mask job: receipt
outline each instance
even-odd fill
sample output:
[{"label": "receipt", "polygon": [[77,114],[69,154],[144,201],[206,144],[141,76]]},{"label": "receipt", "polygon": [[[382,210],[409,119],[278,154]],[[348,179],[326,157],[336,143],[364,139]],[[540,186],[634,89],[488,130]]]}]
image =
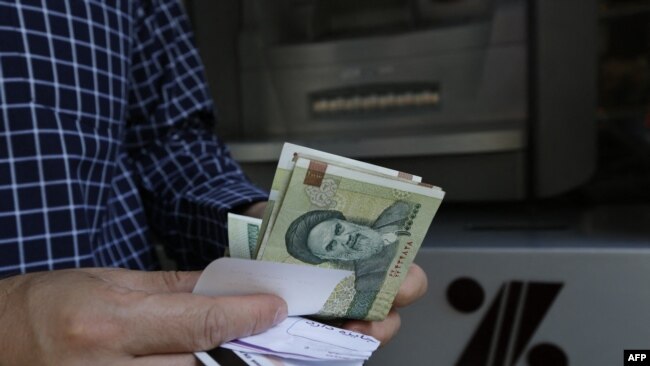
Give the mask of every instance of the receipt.
[{"label": "receipt", "polygon": [[195,287],[193,293],[211,296],[246,295],[263,293],[276,295],[284,299],[287,303],[289,316],[315,314],[320,311],[335,288],[344,278],[354,275],[352,271],[323,268],[311,266],[230,258],[221,258],[214,261],[204,270]]},{"label": "receipt", "polygon": [[[323,324],[319,322],[299,317],[289,317],[279,324],[263,333],[235,340],[222,344],[221,348],[231,350],[240,358],[250,365],[285,365],[289,366],[312,365],[336,365],[341,366],[362,365],[378,347],[380,342],[373,337]],[[197,357],[206,365],[210,366],[219,365],[210,355],[214,352],[207,352],[197,353]]]},{"label": "receipt", "polygon": [[[257,348],[258,353],[276,354],[286,358],[304,359],[308,358],[324,360],[364,360],[369,358],[374,350],[379,346],[380,342],[373,337],[323,324],[312,320],[298,317],[289,317],[279,324],[263,333],[243,338],[226,343],[221,347],[243,351]],[[236,347],[245,345],[246,349]]]},{"label": "receipt", "polygon": [[317,322],[312,320],[297,318],[300,321],[294,321],[286,330],[287,333],[299,338],[309,339],[313,341],[345,349],[354,350],[358,352],[372,352],[377,349],[379,342],[373,337],[347,330],[342,329]]}]

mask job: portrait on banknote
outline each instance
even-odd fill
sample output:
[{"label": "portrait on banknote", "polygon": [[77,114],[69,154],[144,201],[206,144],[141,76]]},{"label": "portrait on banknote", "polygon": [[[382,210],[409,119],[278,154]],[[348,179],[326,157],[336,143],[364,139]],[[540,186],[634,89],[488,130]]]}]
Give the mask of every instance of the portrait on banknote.
[{"label": "portrait on banknote", "polygon": [[298,156],[292,170],[285,173],[280,198],[273,207],[276,211],[275,220],[267,229],[267,240],[262,242],[256,259],[271,261],[300,264],[353,271],[352,275],[341,282],[317,315],[323,317],[375,320],[383,320],[390,310],[395,296],[423,240],[444,193],[429,185],[362,169],[309,159]]},{"label": "portrait on banknote", "polygon": [[356,293],[349,309],[350,313],[361,317],[365,316],[385,278],[398,249],[397,245],[399,236],[409,236],[408,225],[409,220],[414,211],[414,205],[404,201],[397,201],[388,207],[369,225],[362,220],[347,219],[339,210],[315,210],[307,212],[294,220],[286,231],[285,240],[288,253],[298,260],[311,264],[320,264],[327,261],[340,262],[350,262],[354,263]]}]

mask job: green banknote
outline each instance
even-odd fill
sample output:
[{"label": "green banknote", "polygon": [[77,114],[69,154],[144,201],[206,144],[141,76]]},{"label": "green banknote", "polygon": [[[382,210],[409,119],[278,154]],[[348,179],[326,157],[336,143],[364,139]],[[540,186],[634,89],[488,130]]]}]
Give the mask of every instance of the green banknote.
[{"label": "green banknote", "polygon": [[326,267],[352,270],[356,275],[341,282],[318,315],[328,317],[374,320],[384,319],[391,307],[395,296],[444,196],[444,192],[438,188],[357,169],[298,156],[288,178],[288,182],[280,204],[276,203],[277,213],[272,227],[267,227],[268,237],[264,250],[259,253],[258,259],[270,261],[304,264]]},{"label": "green banknote", "polygon": [[276,219],[283,201],[284,195],[287,188],[298,156],[306,157],[352,169],[365,172],[372,175],[377,175],[398,178],[407,181],[411,181],[417,183],[421,182],[421,177],[351,159],[305,147],[285,142],[278,163],[270,192],[268,204],[264,213],[262,225],[260,229],[261,234],[258,239],[254,253],[256,258],[261,257],[264,251]]},{"label": "green banknote", "polygon": [[228,213],[228,227],[229,253],[232,258],[253,259],[256,245],[262,220],[257,218],[250,217],[231,213]]}]

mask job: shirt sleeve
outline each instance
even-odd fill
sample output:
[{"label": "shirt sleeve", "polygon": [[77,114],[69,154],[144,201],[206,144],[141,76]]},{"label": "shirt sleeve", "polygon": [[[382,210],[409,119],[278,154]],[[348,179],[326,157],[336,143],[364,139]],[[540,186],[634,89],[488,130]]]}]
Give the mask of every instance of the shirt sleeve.
[{"label": "shirt sleeve", "polygon": [[227,148],[213,133],[214,118],[212,101],[206,84],[202,63],[194,45],[188,20],[181,5],[175,0],[153,0],[139,3],[135,12],[137,17],[132,48],[126,146],[141,187],[141,194],[152,229],[166,246],[167,252],[177,260],[180,269],[203,268],[209,261],[222,254],[227,242],[226,225],[227,212],[238,206],[267,199],[267,194],[250,183],[237,163],[232,159]]}]

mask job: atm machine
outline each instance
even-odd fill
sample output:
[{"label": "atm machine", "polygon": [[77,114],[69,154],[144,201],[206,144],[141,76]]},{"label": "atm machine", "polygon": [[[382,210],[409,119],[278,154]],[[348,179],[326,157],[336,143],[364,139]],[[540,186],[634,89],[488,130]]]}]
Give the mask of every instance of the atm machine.
[{"label": "atm machine", "polygon": [[263,187],[269,187],[282,143],[288,141],[417,174],[446,189],[450,201],[497,201],[547,197],[575,188],[591,176],[595,163],[596,5],[594,1],[460,0],[255,0],[207,2],[188,1],[221,119],[219,130],[251,178]]},{"label": "atm machine", "polygon": [[[215,2],[188,1],[221,119],[219,131],[250,177],[263,187],[269,187],[283,141],[288,141],[416,174],[448,191],[446,202],[519,202],[558,195],[584,183],[595,167],[596,40],[597,4],[594,0],[545,1],[523,0],[222,0]],[[451,221],[443,206],[416,260],[429,275],[429,291],[423,300],[403,311],[403,332],[370,360],[369,365],[529,365],[621,365],[624,349],[648,349],[650,292],[646,283],[650,275],[650,236],[645,225],[629,238],[596,234],[598,225],[564,209],[554,213],[540,225],[551,230],[518,230],[516,225],[499,231],[488,225],[470,230]],[[482,212],[483,219],[494,222],[493,212]],[[639,222],[650,220],[647,212],[638,212]],[[555,230],[554,222],[561,222],[562,230]]]}]

